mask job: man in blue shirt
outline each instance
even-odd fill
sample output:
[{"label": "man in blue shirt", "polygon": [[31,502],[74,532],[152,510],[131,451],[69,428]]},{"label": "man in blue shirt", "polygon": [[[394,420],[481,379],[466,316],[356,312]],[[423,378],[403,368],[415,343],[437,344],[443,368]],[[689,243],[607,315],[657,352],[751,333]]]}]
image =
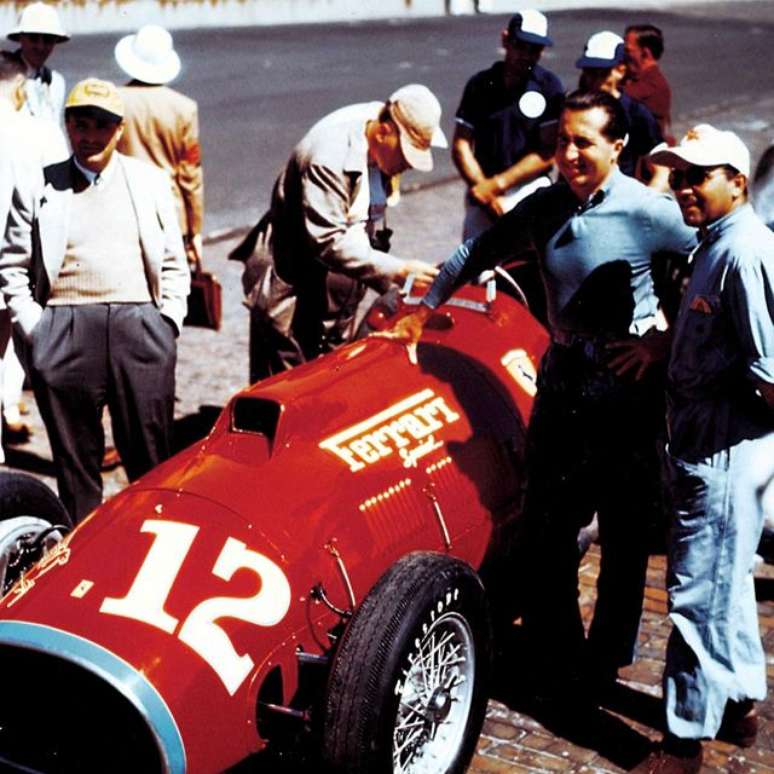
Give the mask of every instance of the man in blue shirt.
[{"label": "man in blue shirt", "polygon": [[[561,113],[555,159],[563,180],[531,195],[479,237],[462,244],[446,263],[417,312],[401,320],[391,335],[410,344],[417,341],[426,320],[462,283],[523,249],[525,242],[535,245],[545,289],[552,343],[542,361],[528,439],[528,486],[525,518],[529,529],[524,571],[532,591],[524,612],[525,628],[534,644],[533,674],[540,674],[544,693],[570,691],[572,699],[584,700],[590,694],[584,688],[614,682],[618,668],[632,662],[637,636],[649,549],[644,534],[660,504],[660,473],[656,441],[663,423],[662,389],[654,365],[667,355],[663,336],[655,328],[657,304],[650,271],[651,256],[662,249],[688,253],[695,243],[695,231],[684,225],[675,201],[622,174],[617,165],[626,132],[626,120],[618,100],[603,92],[570,94]],[[586,642],[578,601],[578,530],[598,512],[602,553],[594,619]]]},{"label": "man in blue shirt", "polygon": [[717,737],[744,747],[754,744],[758,724],[753,703],[766,695],[766,661],[759,634],[752,570],[755,552],[761,535],[763,514],[756,496],[753,470],[768,447],[766,438],[774,429],[774,237],[748,203],[749,152],[737,135],[704,124],[689,131],[677,147],[656,149],[654,161],[671,166],[670,182],[687,225],[698,228],[701,240],[693,258],[694,269],[676,321],[668,372],[668,477],[672,503],[672,520],[668,550],[668,594],[673,630],[668,644],[664,680],[667,732],[661,749],[649,756],[637,772],[698,772],[702,761],[701,739]]},{"label": "man in blue shirt", "polygon": [[550,169],[553,147],[545,126],[557,121],[565,89],[555,75],[538,64],[544,47],[553,45],[548,33],[546,17],[539,11],[528,9],[514,15],[501,35],[506,59],[475,75],[467,83],[456,116],[455,132],[452,144],[452,159],[468,187],[463,239],[476,236],[491,225],[496,218],[538,187],[551,184],[546,174]]}]

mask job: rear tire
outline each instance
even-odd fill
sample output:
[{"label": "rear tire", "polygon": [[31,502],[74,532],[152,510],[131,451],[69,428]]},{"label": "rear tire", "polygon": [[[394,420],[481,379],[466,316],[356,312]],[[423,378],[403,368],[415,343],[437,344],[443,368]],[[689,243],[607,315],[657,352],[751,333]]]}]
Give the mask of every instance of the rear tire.
[{"label": "rear tire", "polygon": [[473,754],[486,709],[491,642],[489,615],[484,589],[476,573],[465,563],[441,554],[415,553],[402,558],[384,574],[357,610],[343,636],[332,666],[326,697],[323,742],[324,758],[334,771],[407,774],[464,772]]}]

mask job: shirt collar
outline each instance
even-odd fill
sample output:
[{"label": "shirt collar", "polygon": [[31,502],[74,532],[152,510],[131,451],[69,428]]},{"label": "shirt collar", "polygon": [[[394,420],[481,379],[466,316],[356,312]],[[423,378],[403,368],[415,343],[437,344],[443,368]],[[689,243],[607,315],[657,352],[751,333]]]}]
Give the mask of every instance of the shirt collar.
[{"label": "shirt collar", "polygon": [[609,196],[611,192],[618,183],[623,174],[616,168],[608,178],[604,185],[577,206],[577,212],[582,213],[595,207],[602,203]]},{"label": "shirt collar", "polygon": [[72,159],[75,166],[85,178],[89,185],[102,185],[108,182],[112,178],[116,165],[115,155],[112,157],[105,168],[100,172],[95,172],[83,166],[78,160],[74,154]]},{"label": "shirt collar", "polygon": [[730,228],[739,220],[747,217],[748,213],[752,211],[751,203],[747,202],[711,224],[707,229],[701,241],[702,245],[706,246],[715,242]]},{"label": "shirt collar", "polygon": [[343,172],[363,173],[363,158],[367,159],[367,166],[370,165],[368,142],[366,135],[367,124],[371,120],[377,120],[385,103],[373,103],[366,110],[367,115],[363,118],[362,122],[358,121],[350,128],[348,140],[348,147],[343,166]]}]

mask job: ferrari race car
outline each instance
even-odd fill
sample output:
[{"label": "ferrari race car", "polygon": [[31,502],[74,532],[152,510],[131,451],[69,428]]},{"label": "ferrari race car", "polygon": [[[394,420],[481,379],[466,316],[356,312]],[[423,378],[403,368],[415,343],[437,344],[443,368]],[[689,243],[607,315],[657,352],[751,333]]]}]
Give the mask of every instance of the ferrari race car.
[{"label": "ferrari race car", "polygon": [[[413,364],[404,345],[372,335],[294,370],[256,384],[231,398],[208,437],[177,455],[102,505],[72,532],[60,503],[42,484],[22,475],[0,477],[0,658],[3,689],[0,695],[0,762],[26,772],[219,772],[293,736],[290,727],[315,740],[317,756],[332,772],[463,772],[473,753],[485,712],[491,635],[488,595],[480,578],[522,498],[524,436],[535,388],[537,364],[548,337],[524,306],[507,296],[467,287],[430,318]],[[408,297],[396,314],[406,314],[417,300]]]}]

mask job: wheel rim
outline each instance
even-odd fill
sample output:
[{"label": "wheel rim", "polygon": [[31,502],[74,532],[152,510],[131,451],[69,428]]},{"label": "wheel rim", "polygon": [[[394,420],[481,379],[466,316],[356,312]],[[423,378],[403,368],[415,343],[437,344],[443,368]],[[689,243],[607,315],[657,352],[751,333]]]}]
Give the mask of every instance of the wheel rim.
[{"label": "wheel rim", "polygon": [[447,612],[436,619],[414,642],[407,659],[408,664],[396,688],[399,700],[393,738],[393,774],[437,774],[448,770],[456,758],[463,743],[473,697],[475,678],[475,655],[472,631],[466,620],[456,612]]},{"label": "wheel rim", "polygon": [[58,531],[54,531],[45,536],[39,552],[34,556],[27,555],[26,545],[34,541],[43,532],[51,529],[51,523],[44,519],[28,516],[21,516],[0,521],[0,596],[6,593],[10,587],[27,568],[47,549],[62,540],[62,534]]}]

